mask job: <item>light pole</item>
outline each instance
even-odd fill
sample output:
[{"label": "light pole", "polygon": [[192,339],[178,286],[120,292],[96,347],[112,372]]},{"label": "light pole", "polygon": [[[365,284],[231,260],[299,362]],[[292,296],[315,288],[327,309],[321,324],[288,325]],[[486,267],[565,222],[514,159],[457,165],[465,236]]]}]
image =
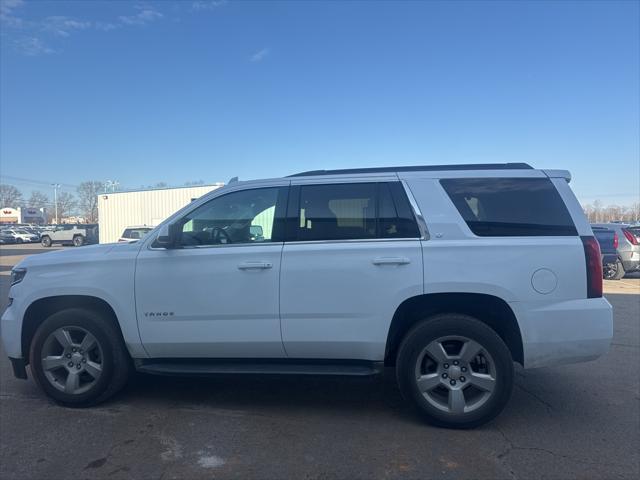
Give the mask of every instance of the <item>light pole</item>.
[{"label": "light pole", "polygon": [[57,189],[59,189],[61,185],[59,184],[54,184],[56,183],[50,185],[54,188],[54,197],[55,217],[55,223],[57,226],[58,222],[58,212],[57,193]]},{"label": "light pole", "polygon": [[104,184],[105,192],[106,194],[109,190],[110,188],[112,194],[113,193],[116,191],[116,190],[119,184],[119,182],[118,181],[106,180],[108,181]]}]

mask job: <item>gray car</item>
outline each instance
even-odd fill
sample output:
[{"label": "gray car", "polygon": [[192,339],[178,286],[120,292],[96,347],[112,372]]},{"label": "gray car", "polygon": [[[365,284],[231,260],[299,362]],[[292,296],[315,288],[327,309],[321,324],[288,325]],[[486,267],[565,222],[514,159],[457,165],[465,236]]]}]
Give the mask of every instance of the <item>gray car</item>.
[{"label": "gray car", "polygon": [[625,224],[609,223],[603,223],[601,224],[592,224],[592,226],[603,227],[613,230],[618,235],[618,244],[617,248],[618,258],[617,268],[622,270],[618,276],[621,278],[626,273],[640,271],[640,240],[635,232],[631,230],[629,226]]}]

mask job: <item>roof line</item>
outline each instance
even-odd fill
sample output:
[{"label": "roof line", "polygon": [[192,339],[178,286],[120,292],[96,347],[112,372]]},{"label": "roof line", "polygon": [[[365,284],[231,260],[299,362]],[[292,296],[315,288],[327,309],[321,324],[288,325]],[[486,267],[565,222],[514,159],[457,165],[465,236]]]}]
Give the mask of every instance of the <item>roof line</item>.
[{"label": "roof line", "polygon": [[358,168],[348,169],[326,170],[317,170],[302,172],[290,175],[288,177],[348,174],[377,173],[392,172],[429,171],[450,171],[473,170],[516,170],[533,169],[533,167],[526,163],[491,163],[489,164],[463,164],[441,165],[430,165],[408,166],[384,167]]}]

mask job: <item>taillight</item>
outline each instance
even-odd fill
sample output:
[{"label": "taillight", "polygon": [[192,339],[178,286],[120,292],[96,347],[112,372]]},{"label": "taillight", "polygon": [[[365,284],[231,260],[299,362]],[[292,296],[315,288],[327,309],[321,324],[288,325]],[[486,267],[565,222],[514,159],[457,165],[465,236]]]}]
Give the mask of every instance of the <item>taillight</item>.
[{"label": "taillight", "polygon": [[603,275],[601,253],[599,245],[595,237],[591,236],[582,236],[581,239],[583,244],[586,262],[587,284],[587,298],[598,298],[603,296]]},{"label": "taillight", "polygon": [[638,245],[638,240],[630,231],[626,229],[622,229],[622,231],[624,235],[629,242],[634,245]]},{"label": "taillight", "polygon": [[619,243],[619,238],[617,232],[614,232],[614,239],[613,244],[615,249],[618,249]]}]

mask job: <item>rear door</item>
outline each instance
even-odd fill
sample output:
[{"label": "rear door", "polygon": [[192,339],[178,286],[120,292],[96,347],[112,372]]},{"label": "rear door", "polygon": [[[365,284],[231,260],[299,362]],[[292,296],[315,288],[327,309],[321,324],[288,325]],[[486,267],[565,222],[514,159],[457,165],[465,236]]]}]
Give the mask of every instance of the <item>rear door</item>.
[{"label": "rear door", "polygon": [[283,343],[288,356],[294,358],[317,358],[383,360],[389,326],[396,308],[404,299],[423,292],[420,233],[402,185],[397,179],[353,182],[316,183],[312,180],[293,180],[287,216],[287,234],[283,252],[280,283],[280,311]]}]

